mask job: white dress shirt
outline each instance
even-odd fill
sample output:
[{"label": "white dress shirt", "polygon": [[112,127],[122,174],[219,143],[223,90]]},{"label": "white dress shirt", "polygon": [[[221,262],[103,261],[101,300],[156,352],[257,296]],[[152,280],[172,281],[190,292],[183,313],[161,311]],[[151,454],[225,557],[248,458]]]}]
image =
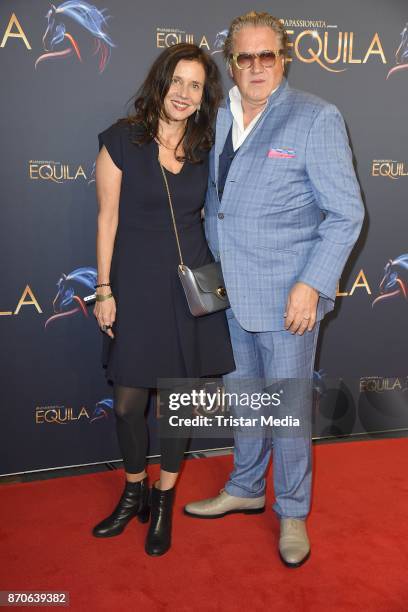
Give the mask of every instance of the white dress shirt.
[{"label": "white dress shirt", "polygon": [[[230,104],[230,109],[233,116],[232,139],[234,151],[238,149],[252,130],[265,109],[266,105],[253,119],[244,129],[243,117],[242,100],[238,86],[234,86],[229,92]],[[279,84],[271,93],[271,95],[279,88]]]}]

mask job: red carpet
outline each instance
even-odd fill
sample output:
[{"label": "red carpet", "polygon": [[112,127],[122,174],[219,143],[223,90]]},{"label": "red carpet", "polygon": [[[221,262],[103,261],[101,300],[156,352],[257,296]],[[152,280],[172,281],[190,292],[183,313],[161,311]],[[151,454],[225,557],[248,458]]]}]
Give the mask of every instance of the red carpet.
[{"label": "red carpet", "polygon": [[[315,446],[313,509],[308,524],[312,547],[311,559],[299,569],[285,569],[277,555],[278,522],[271,508],[273,494],[270,475],[268,481],[268,509],[264,514],[252,516],[235,515],[212,521],[201,521],[184,516],[180,510],[187,501],[216,493],[223,485],[232,465],[231,456],[187,461],[177,491],[172,549],[162,558],[149,558],[142,547],[147,526],[133,520],[122,535],[111,539],[95,539],[90,534],[91,527],[110,512],[122,491],[124,471],[62,478],[24,484],[1,485],[0,590],[62,590],[70,592],[72,610],[109,611],[145,610],[149,611],[232,611],[237,609],[284,611],[363,611],[400,612],[408,610],[408,439],[394,439]],[[149,471],[153,477],[157,475],[158,465]]]}]

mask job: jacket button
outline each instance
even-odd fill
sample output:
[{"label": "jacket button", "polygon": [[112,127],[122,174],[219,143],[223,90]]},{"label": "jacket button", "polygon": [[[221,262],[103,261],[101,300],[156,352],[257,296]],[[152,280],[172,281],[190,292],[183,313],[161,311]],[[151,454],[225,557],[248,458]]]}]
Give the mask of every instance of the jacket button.
[{"label": "jacket button", "polygon": [[222,213],[218,213],[218,217],[219,219],[223,219],[224,218],[224,214]]}]

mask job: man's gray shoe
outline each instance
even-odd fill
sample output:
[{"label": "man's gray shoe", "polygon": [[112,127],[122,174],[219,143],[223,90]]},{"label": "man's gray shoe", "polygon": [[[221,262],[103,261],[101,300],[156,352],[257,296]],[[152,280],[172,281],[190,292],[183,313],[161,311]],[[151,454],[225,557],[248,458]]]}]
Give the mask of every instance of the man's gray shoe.
[{"label": "man's gray shoe", "polygon": [[239,513],[250,514],[258,514],[265,511],[265,495],[260,497],[252,498],[237,497],[230,495],[222,488],[218,496],[187,504],[184,508],[184,513],[190,516],[198,518],[206,518],[211,519],[220,518],[229,514]]},{"label": "man's gray shoe", "polygon": [[287,567],[295,568],[303,564],[310,557],[310,544],[307,533],[305,521],[293,518],[282,518],[280,521],[280,531],[279,550],[280,558]]}]

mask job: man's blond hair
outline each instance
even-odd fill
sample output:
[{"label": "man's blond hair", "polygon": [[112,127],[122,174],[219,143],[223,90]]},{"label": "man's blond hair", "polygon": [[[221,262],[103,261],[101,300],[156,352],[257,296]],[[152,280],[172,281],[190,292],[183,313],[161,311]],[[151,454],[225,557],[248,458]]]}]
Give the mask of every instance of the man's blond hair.
[{"label": "man's blond hair", "polygon": [[288,37],[283,25],[279,19],[266,12],[261,12],[251,11],[243,15],[237,17],[232,21],[226,38],[224,44],[223,52],[226,60],[229,61],[232,55],[233,43],[233,38],[236,33],[246,26],[262,26],[269,27],[277,35],[279,47],[282,51],[283,56],[286,58],[288,55]]}]

